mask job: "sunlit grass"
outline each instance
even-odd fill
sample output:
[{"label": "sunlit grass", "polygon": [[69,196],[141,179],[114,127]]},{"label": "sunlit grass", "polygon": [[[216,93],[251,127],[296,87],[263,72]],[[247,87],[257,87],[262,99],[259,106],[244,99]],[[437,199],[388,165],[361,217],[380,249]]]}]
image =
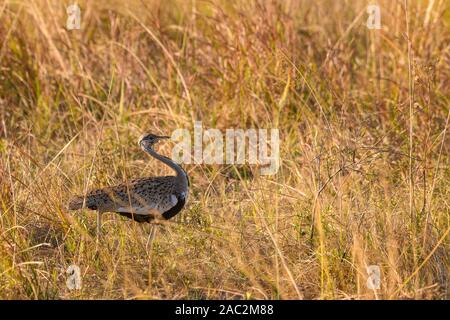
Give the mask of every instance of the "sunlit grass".
[{"label": "sunlit grass", "polygon": [[[9,299],[177,299],[182,298],[305,299],[443,299],[448,298],[448,242],[450,206],[449,125],[450,85],[449,8],[445,1],[407,1],[380,1],[383,30],[369,30],[366,26],[366,1],[173,1],[80,1],[82,13],[81,30],[66,31],[66,3],[58,1],[6,1],[0,4],[0,242],[0,298]],[[104,216],[102,243],[95,242],[95,214],[87,210],[67,212],[67,199],[90,189],[119,183],[135,177],[170,174],[168,169],[146,156],[135,143],[144,131],[167,134],[178,128],[192,129],[194,120],[202,121],[205,128],[279,128],[281,167],[275,176],[261,176],[256,166],[185,165],[191,180],[189,203],[182,213],[162,226],[139,225],[114,214]],[[66,287],[66,270],[71,263],[81,267],[83,289],[71,291]],[[382,288],[375,292],[366,286],[368,264],[381,266]],[[171,143],[160,145],[159,152],[170,156]],[[408,13],[409,33],[407,33],[405,9]],[[155,239],[148,241],[154,227]]]}]

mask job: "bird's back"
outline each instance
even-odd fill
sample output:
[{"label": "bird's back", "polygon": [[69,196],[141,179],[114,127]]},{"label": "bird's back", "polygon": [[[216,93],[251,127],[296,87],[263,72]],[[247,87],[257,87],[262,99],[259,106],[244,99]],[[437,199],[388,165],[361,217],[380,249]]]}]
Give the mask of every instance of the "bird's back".
[{"label": "bird's back", "polygon": [[113,212],[124,213],[131,212],[137,214],[149,214],[153,209],[161,213],[166,211],[176,204],[176,199],[174,199],[181,191],[176,189],[175,176],[164,176],[162,177],[150,177],[131,180],[128,184],[124,183],[116,186],[99,189],[87,193],[86,197],[78,196],[72,199],[69,203],[69,209],[72,210],[80,209],[84,207],[103,212]]}]

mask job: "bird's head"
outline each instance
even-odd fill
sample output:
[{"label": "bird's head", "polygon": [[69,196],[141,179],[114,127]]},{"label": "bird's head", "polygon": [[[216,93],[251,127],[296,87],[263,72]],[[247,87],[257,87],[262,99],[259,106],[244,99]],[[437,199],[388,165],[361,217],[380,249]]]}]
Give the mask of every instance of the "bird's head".
[{"label": "bird's head", "polygon": [[154,144],[161,140],[171,138],[168,136],[161,136],[150,133],[146,133],[142,135],[141,136],[138,141],[139,146],[144,149],[152,148]]}]

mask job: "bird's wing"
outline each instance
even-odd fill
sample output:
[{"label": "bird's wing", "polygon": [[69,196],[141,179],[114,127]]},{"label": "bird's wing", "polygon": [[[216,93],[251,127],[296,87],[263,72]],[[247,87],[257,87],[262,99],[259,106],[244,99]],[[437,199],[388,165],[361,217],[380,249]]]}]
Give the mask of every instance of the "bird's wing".
[{"label": "bird's wing", "polygon": [[176,194],[170,193],[172,194],[165,195],[158,204],[158,209],[161,213],[161,214],[169,210],[175,206],[176,206],[179,200]]},{"label": "bird's wing", "polygon": [[171,194],[174,187],[174,176],[165,176],[163,177],[151,177],[131,180],[128,184],[120,184],[116,186],[109,187],[92,191],[87,194],[86,198],[90,204],[89,208],[106,212],[127,212],[131,213],[150,214],[150,210],[155,209],[159,211],[158,205],[166,196]]},{"label": "bird's wing", "polygon": [[171,218],[180,212],[184,206],[186,202],[186,200],[187,194],[184,192],[173,195],[171,195],[171,203],[173,204],[169,209],[162,212],[162,217],[167,220]]}]

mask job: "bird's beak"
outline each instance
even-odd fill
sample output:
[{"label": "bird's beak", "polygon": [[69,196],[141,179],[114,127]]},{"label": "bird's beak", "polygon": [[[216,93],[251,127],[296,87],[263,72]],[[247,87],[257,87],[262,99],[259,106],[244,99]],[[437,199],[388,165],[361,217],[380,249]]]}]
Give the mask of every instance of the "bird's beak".
[{"label": "bird's beak", "polygon": [[170,137],[168,136],[158,136],[158,139],[170,139]]}]

